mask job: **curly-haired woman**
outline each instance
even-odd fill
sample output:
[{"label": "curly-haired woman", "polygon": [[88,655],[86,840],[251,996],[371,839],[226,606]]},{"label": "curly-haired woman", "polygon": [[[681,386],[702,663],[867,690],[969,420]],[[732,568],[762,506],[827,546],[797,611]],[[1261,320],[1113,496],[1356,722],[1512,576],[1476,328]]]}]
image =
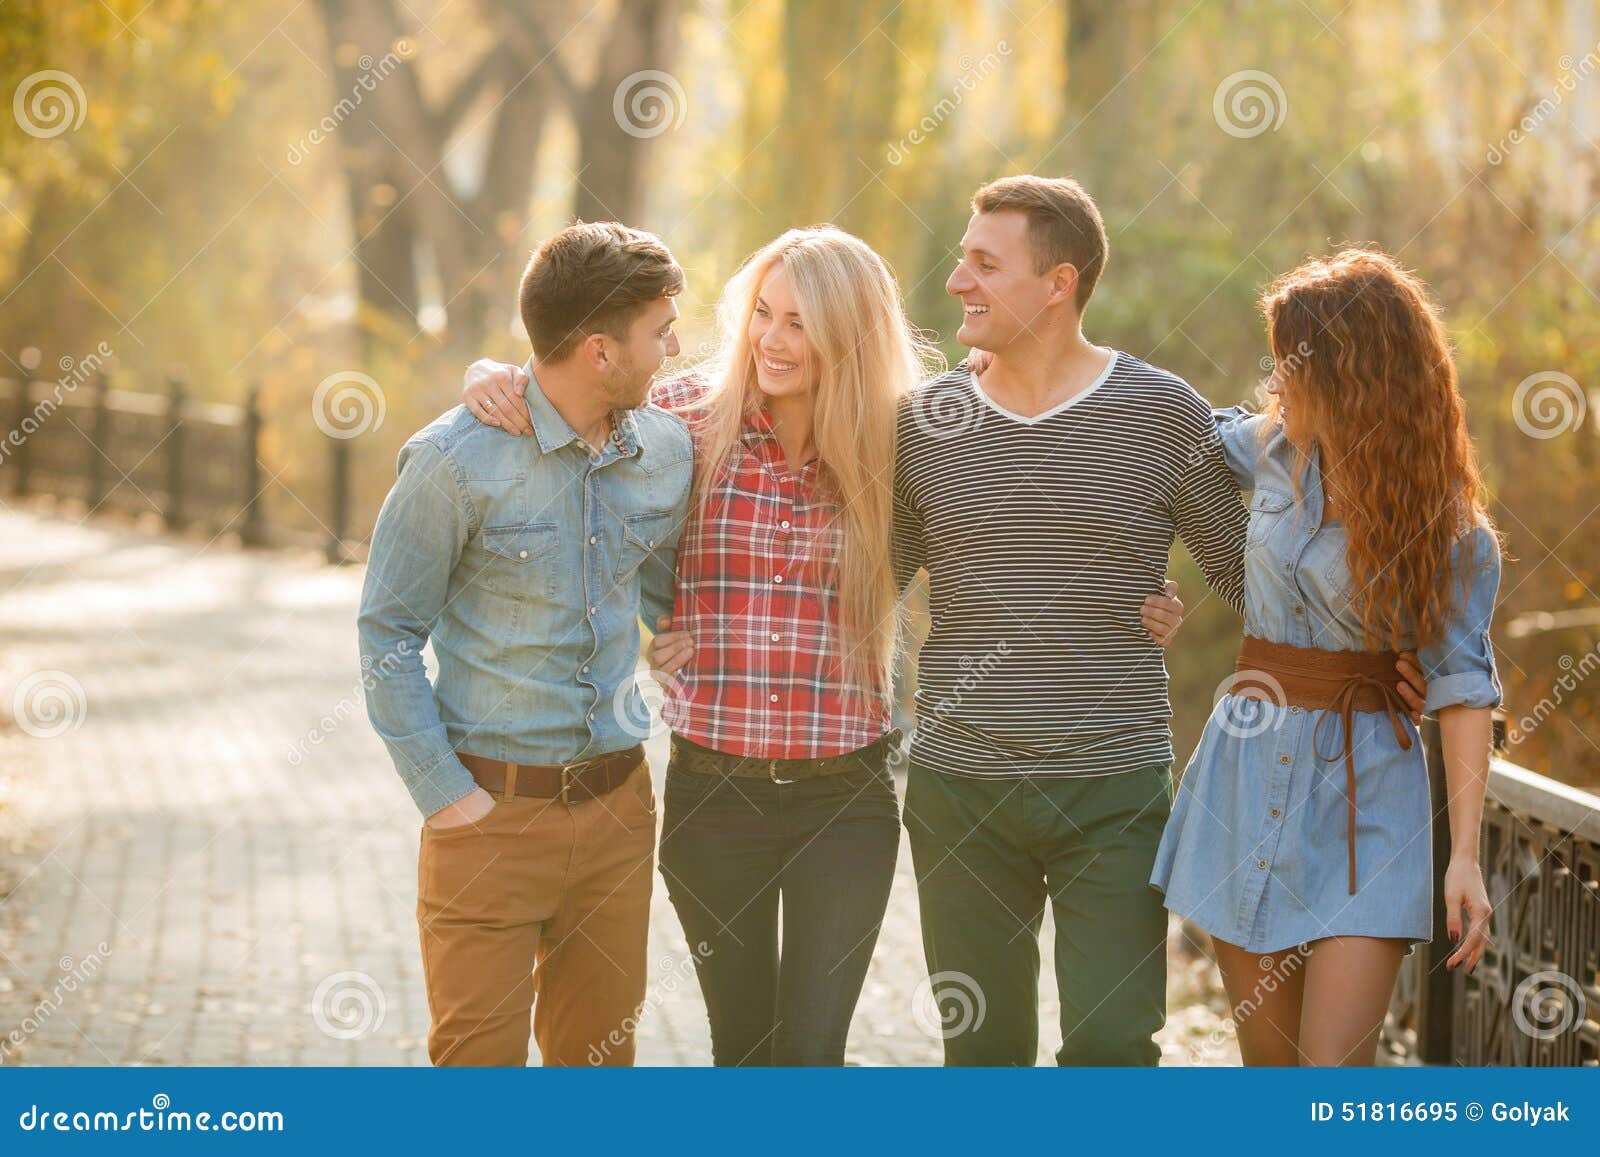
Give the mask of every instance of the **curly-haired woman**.
[{"label": "curly-haired woman", "polygon": [[1253,494],[1247,543],[1245,635],[1232,691],[1217,703],[1180,785],[1150,882],[1166,894],[1166,906],[1211,932],[1246,1065],[1371,1064],[1402,959],[1433,934],[1432,816],[1425,758],[1394,687],[1395,653],[1415,649],[1427,679],[1426,710],[1438,713],[1447,782],[1451,853],[1443,884],[1449,935],[1460,942],[1446,966],[1474,968],[1488,940],[1490,910],[1477,856],[1494,706],[1502,697],[1488,632],[1501,569],[1498,537],[1482,505],[1478,471],[1445,329],[1424,285],[1381,252],[1350,250],[1305,264],[1279,279],[1262,299],[1275,368],[1266,413],[1218,410],[1217,430],[1236,481]]}]

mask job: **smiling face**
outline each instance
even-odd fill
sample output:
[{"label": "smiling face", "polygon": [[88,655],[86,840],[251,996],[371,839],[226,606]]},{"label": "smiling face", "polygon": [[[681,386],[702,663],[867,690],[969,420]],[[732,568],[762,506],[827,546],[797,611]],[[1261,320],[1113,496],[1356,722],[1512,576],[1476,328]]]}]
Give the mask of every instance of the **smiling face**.
[{"label": "smiling face", "polygon": [[680,346],[673,328],[678,316],[678,309],[673,298],[662,298],[644,305],[628,326],[622,341],[606,337],[604,349],[609,361],[602,378],[602,389],[613,408],[630,409],[642,407],[648,399],[650,385],[664,360],[678,355]]},{"label": "smiling face", "polygon": [[757,383],[763,394],[772,397],[796,396],[811,390],[814,384],[814,350],[806,334],[788,274],[781,262],[776,262],[759,286],[747,333],[756,368]]},{"label": "smiling face", "polygon": [[[997,353],[1039,329],[1052,309],[1062,304],[1060,266],[1043,274],[1035,272],[1036,259],[1029,241],[1027,216],[1020,211],[1008,210],[973,214],[961,242],[962,257],[946,283],[946,291],[962,301],[963,319],[956,339],[967,346]],[[1073,288],[1068,273],[1067,290]]]}]

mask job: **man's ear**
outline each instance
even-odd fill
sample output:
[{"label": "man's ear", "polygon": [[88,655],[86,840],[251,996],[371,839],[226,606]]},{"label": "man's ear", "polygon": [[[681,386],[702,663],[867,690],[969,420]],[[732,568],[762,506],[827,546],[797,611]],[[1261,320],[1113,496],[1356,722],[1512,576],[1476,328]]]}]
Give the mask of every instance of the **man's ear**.
[{"label": "man's ear", "polygon": [[1065,262],[1056,266],[1052,276],[1051,305],[1074,300],[1079,279],[1079,272],[1075,266]]},{"label": "man's ear", "polygon": [[596,332],[586,336],[580,346],[578,352],[588,366],[597,373],[603,373],[611,367],[613,360],[608,337],[604,333]]}]

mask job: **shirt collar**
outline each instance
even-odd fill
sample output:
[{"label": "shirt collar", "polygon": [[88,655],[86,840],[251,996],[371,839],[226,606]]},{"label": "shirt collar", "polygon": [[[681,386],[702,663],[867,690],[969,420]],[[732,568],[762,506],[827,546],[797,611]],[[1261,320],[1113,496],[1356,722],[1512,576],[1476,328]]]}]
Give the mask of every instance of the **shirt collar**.
[{"label": "shirt collar", "polygon": [[[575,441],[583,443],[585,450],[589,449],[588,444],[557,411],[537,382],[531,357],[523,367],[529,378],[525,395],[536,439],[543,453],[551,453]],[[622,455],[632,457],[640,452],[637,417],[631,410],[612,409],[612,431],[610,441]]]},{"label": "shirt collar", "polygon": [[[750,446],[777,442],[777,434],[769,411],[764,404],[755,401],[745,411],[741,431],[741,438]],[[798,466],[790,462],[791,472],[804,477],[820,476],[822,464],[819,456],[815,456]]]}]

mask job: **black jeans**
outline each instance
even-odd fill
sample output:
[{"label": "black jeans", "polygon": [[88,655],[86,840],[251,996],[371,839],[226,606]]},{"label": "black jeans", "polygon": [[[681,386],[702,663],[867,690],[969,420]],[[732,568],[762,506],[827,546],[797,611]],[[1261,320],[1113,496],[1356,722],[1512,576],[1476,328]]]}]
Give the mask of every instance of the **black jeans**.
[{"label": "black jeans", "polygon": [[[850,1024],[889,898],[899,844],[899,809],[891,774],[880,757],[825,776],[785,783],[687,772],[675,752],[667,771],[660,869],[690,944],[709,1017],[715,1065],[841,1065]],[[781,897],[782,953],[778,934]]]}]

